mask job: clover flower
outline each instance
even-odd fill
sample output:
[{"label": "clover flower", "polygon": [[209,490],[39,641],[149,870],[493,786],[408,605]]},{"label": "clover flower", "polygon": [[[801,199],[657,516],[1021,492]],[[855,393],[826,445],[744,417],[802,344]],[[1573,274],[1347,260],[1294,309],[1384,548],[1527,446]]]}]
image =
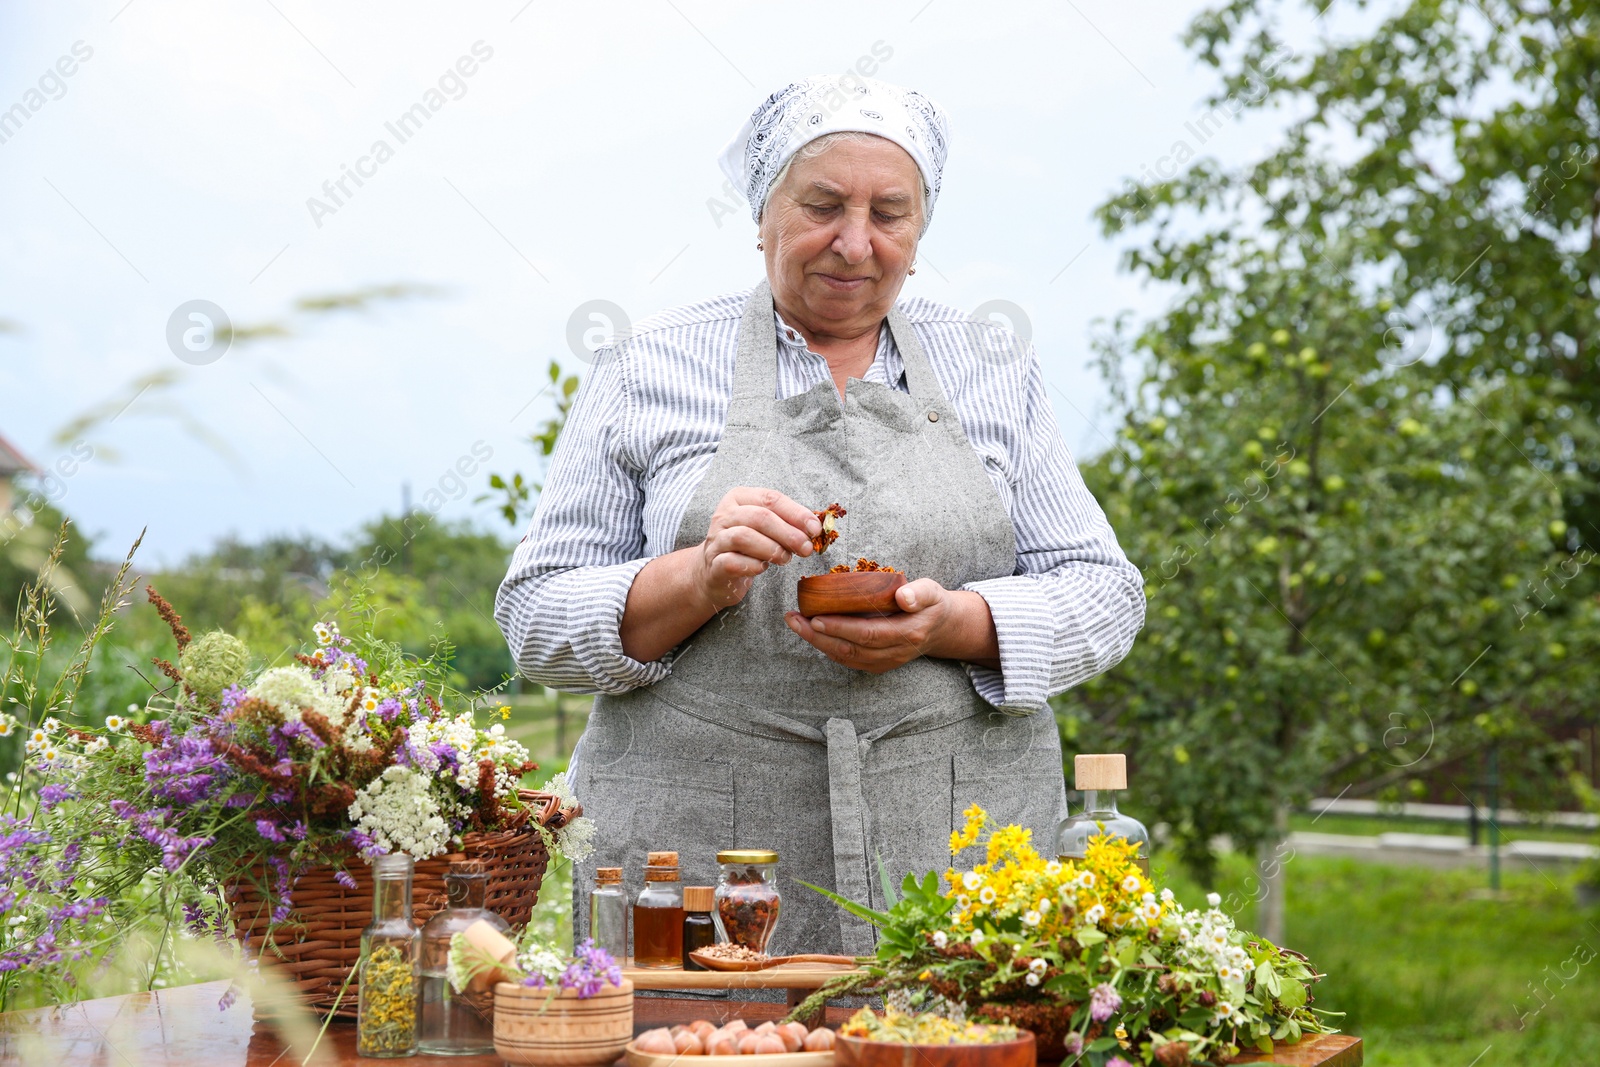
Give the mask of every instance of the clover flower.
[{"label": "clover flower", "polygon": [[1092,989],[1090,995],[1090,1018],[1096,1022],[1105,1022],[1121,1008],[1122,999],[1113,986],[1108,983],[1101,983]]}]

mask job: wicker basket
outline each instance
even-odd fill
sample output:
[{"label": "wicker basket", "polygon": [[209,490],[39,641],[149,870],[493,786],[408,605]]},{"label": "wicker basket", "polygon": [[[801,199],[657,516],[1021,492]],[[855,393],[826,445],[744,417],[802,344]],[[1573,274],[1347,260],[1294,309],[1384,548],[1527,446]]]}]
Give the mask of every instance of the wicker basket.
[{"label": "wicker basket", "polygon": [[[264,975],[275,977],[297,992],[300,1005],[321,1015],[338,1003],[337,1015],[354,1018],[356,1010],[356,988],[345,983],[359,955],[360,935],[371,920],[373,885],[367,864],[356,862],[345,868],[357,884],[352,890],[336,880],[333,865],[319,865],[308,870],[294,881],[291,916],[267,935],[273,903],[261,890],[272,883],[269,875],[261,869],[226,886],[226,898],[237,935],[251,955],[258,958]],[[581,808],[562,809],[553,794],[524,790],[519,793],[530,812],[519,826],[493,832],[464,834],[461,850],[416,863],[413,881],[413,917],[419,927],[446,905],[444,877],[451,862],[468,858],[484,861],[488,872],[486,906],[515,926],[523,926],[530,917],[549,858],[543,839],[532,824],[535,820],[554,831],[581,813]]]}]

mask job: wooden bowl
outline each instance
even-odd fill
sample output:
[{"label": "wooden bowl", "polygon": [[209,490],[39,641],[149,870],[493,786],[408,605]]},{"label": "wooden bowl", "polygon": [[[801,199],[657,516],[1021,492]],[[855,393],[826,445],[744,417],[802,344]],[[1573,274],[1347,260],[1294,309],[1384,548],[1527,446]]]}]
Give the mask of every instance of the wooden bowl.
[{"label": "wooden bowl", "polygon": [[798,582],[798,612],[808,618],[826,614],[873,616],[885,616],[900,613],[894,592],[908,580],[901,572],[867,571],[858,572],[831,573],[801,578]]},{"label": "wooden bowl", "polygon": [[1036,1067],[1037,1060],[1034,1034],[1023,1030],[1017,1041],[988,1044],[946,1045],[915,1045],[896,1042],[873,1041],[840,1035],[836,1038],[835,1061],[837,1067]]}]

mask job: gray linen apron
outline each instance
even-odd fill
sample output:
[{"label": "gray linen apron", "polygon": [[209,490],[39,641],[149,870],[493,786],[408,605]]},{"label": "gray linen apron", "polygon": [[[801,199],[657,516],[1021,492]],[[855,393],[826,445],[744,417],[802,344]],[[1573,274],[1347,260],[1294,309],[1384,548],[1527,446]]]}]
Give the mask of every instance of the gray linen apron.
[{"label": "gray linen apron", "polygon": [[948,869],[950,834],[974,800],[999,821],[1025,824],[1046,852],[1067,809],[1059,741],[1053,715],[1003,716],[981,699],[958,661],[920,658],[879,676],[837,665],[788,629],[783,612],[796,609],[796,580],[864,556],[949,587],[1015,573],[1015,531],[905,315],[892,309],[887,319],[904,363],[909,395],[880,384],[850,379],[842,401],[831,379],[787,400],[775,400],[777,350],[770,287],[762,282],[750,298],[740,325],[733,397],[719,450],[681,520],[676,548],[700,544],[718,501],[736,485],[770,487],[813,509],[837,500],[848,512],[832,549],[759,575],[742,603],[721,612],[678,648],[670,676],[647,688],[597,698],[579,749],[574,785],[587,813],[597,822],[596,852],[575,871],[575,928],[580,939],[587,934],[587,892],[596,866],[621,866],[636,895],[647,850],[678,850],[685,885],[714,885],[719,848],[777,849],[782,906],[770,952],[872,953],[874,930],[798,882],[820,885],[876,908],[884,906],[876,865],[880,859],[897,886],[905,874]]}]

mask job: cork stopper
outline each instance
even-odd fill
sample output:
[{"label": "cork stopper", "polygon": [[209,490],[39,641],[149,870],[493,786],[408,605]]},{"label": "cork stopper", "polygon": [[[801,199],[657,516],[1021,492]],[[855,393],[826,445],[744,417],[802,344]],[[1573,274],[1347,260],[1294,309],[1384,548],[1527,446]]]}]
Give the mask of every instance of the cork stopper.
[{"label": "cork stopper", "polygon": [[708,886],[690,886],[684,888],[684,907],[687,912],[710,912],[714,906],[714,887]]},{"label": "cork stopper", "polygon": [[674,851],[648,852],[644,877],[646,882],[675,882],[679,880],[678,853]]},{"label": "cork stopper", "polygon": [[1123,753],[1110,754],[1080,754],[1075,757],[1075,788],[1080,791],[1126,790],[1126,761]]},{"label": "cork stopper", "polygon": [[607,867],[605,868],[597,868],[595,872],[596,884],[604,885],[622,884],[622,867]]}]

